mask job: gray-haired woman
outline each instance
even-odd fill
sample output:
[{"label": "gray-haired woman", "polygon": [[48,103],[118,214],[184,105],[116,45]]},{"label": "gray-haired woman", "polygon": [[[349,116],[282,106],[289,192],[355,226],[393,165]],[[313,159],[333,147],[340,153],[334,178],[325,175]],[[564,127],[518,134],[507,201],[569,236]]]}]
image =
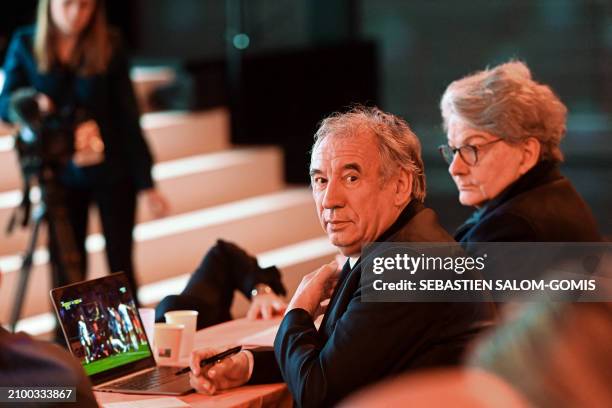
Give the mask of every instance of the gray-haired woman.
[{"label": "gray-haired woman", "polygon": [[599,241],[600,237],[594,218],[589,208],[568,180],[558,170],[563,157],[559,144],[565,134],[567,110],[565,106],[549,87],[533,80],[528,67],[523,62],[513,61],[465,77],[451,83],[442,97],[440,106],[448,141],[447,145],[440,146],[440,152],[449,165],[449,171],[459,191],[459,200],[463,205],[477,207],[476,211],[456,232],[455,238],[463,243],[501,241]]}]

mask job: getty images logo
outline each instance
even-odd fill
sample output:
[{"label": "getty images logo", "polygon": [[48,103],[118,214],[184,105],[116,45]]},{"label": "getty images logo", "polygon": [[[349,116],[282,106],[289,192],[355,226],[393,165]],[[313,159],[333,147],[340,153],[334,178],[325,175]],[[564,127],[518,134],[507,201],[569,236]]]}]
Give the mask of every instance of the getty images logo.
[{"label": "getty images logo", "polygon": [[426,256],[424,253],[419,256],[411,256],[407,254],[396,254],[395,256],[389,257],[375,257],[373,260],[373,273],[378,275],[382,274],[386,271],[395,270],[408,272],[412,275],[419,271],[452,271],[458,274],[462,274],[467,271],[482,271],[485,267],[485,261],[487,254],[477,257],[458,257]]}]

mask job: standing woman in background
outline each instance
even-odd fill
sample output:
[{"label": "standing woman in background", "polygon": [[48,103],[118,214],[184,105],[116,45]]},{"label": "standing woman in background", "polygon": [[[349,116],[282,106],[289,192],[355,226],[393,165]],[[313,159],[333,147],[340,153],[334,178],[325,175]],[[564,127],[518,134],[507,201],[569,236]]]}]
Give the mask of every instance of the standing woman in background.
[{"label": "standing woman in background", "polygon": [[[105,240],[107,260],[111,272],[125,271],[136,291],[132,254],[133,243],[132,232],[135,222],[137,192],[144,194],[153,213],[159,217],[168,211],[167,202],[154,187],[151,175],[152,157],[139,125],[139,113],[129,75],[128,61],[118,37],[107,25],[103,0],[39,0],[36,27],[22,28],[16,32],[9,46],[4,64],[5,80],[0,97],[0,115],[4,121],[11,121],[10,100],[15,91],[25,88],[32,88],[41,115],[56,114],[67,115],[74,119],[75,155],[59,176],[59,183],[65,190],[65,205],[74,235],[77,251],[81,254],[80,277],[85,278],[87,266],[86,242],[89,205],[94,201],[98,207]],[[58,268],[58,248],[51,240],[49,246],[55,287],[69,283]]]}]

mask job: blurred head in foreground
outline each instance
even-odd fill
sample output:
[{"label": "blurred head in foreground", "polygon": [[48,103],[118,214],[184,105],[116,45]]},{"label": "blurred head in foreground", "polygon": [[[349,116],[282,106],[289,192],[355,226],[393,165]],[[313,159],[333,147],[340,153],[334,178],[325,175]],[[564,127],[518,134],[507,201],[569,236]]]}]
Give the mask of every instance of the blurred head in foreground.
[{"label": "blurred head in foreground", "polygon": [[469,364],[491,372],[508,382],[532,404],[539,407],[580,406],[612,406],[612,303],[557,303],[541,302],[531,304],[524,308],[516,319],[505,324],[480,341],[469,359]]},{"label": "blurred head in foreground", "polygon": [[458,408],[521,408],[529,406],[524,399],[502,380],[484,371],[476,370],[447,369],[443,370],[428,371],[418,374],[408,374],[382,384],[371,387],[350,397],[342,403],[340,407],[363,408],[380,408],[406,406],[422,407],[435,406],[450,406]]}]

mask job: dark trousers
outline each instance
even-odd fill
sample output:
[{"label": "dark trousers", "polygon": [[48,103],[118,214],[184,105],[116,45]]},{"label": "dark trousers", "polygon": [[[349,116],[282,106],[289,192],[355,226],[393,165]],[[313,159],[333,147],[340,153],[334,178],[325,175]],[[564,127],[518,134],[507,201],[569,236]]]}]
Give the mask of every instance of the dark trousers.
[{"label": "dark trousers", "polygon": [[235,244],[218,239],[216,244],[207,251],[198,267],[191,276],[186,287],[180,295],[171,295],[164,298],[156,308],[156,322],[164,322],[164,312],[175,310],[198,310],[197,330],[213,325],[227,321],[231,319],[230,310],[235,290],[238,290],[250,299],[250,292],[257,283],[263,283],[269,285],[275,293],[282,295],[286,293],[277,268],[273,266],[266,268],[259,267],[257,260]]},{"label": "dark trousers", "polygon": [[[65,187],[65,203],[69,222],[74,237],[76,249],[80,256],[79,279],[85,279],[87,268],[87,253],[85,248],[90,206],[95,203],[97,207],[105,240],[107,265],[111,273],[121,271],[125,272],[130,282],[136,301],[137,285],[135,278],[132,258],[133,240],[132,232],[135,224],[136,206],[136,190],[130,182],[107,185],[100,185],[93,187]],[[58,266],[59,250],[54,239],[49,239],[49,248],[53,278],[52,282],[54,287],[62,286],[70,283],[65,275]]]}]

